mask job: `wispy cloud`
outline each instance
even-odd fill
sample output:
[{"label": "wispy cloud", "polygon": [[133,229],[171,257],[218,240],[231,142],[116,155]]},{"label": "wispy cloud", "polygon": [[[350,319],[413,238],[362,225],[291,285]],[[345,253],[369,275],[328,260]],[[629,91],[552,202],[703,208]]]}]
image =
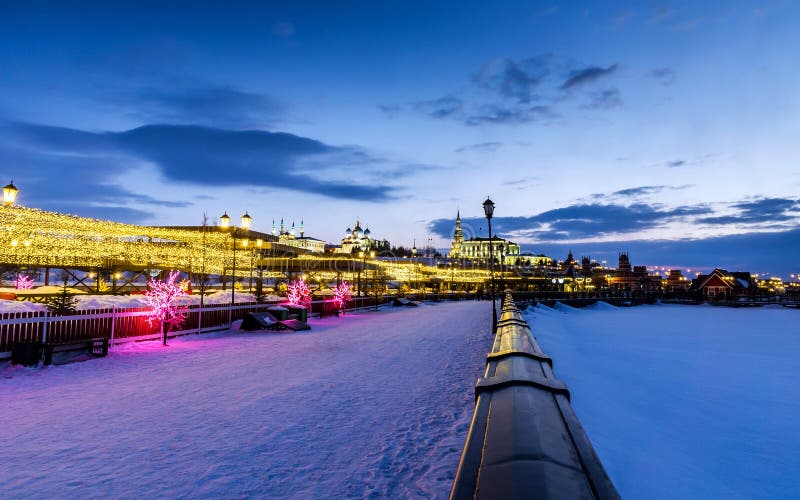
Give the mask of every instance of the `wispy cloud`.
[{"label": "wispy cloud", "polygon": [[486,142],[468,145],[460,147],[455,150],[456,153],[475,152],[493,152],[498,150],[502,146],[502,142],[496,142]]},{"label": "wispy cloud", "polygon": [[611,193],[596,193],[591,195],[588,199],[596,202],[599,200],[608,200],[612,199],[619,200],[625,200],[646,197],[666,191],[677,191],[687,189],[694,186],[690,184],[674,186],[667,185],[641,186],[618,190]]},{"label": "wispy cloud", "polygon": [[[675,220],[710,214],[712,210],[704,205],[665,208],[657,204],[648,204],[639,202],[627,205],[591,203],[577,204],[544,212],[533,216],[509,217],[493,217],[493,226],[497,228],[497,234],[514,234],[529,239],[548,241],[554,241],[604,237],[616,234],[633,234],[649,229],[655,228]],[[429,225],[430,230],[442,236],[449,235],[453,221],[446,219],[433,220]],[[462,219],[462,224],[480,224],[482,219]]]},{"label": "wispy cloud", "polygon": [[662,191],[668,187],[660,184],[659,186],[642,186],[633,188],[629,188],[621,190],[615,191],[612,195],[628,197],[632,196],[636,196],[654,194]]},{"label": "wispy cloud", "polygon": [[473,126],[491,124],[522,124],[534,121],[557,118],[557,114],[548,106],[514,107],[507,107],[495,105],[486,105],[480,107],[475,114],[468,116],[464,122],[468,125]]},{"label": "wispy cloud", "polygon": [[734,214],[702,218],[697,222],[708,224],[718,225],[739,224],[772,223],[800,220],[800,201],[786,198],[758,198],[753,200],[739,202],[731,204],[730,208],[736,212]]},{"label": "wispy cloud", "polygon": [[666,86],[670,85],[675,82],[676,76],[676,72],[670,68],[663,67],[654,69],[647,73],[647,76],[653,79]]},{"label": "wispy cloud", "polygon": [[378,105],[378,109],[388,116],[390,118],[394,118],[402,111],[402,107],[398,105]]},{"label": "wispy cloud", "polygon": [[203,85],[184,85],[175,87],[166,86],[146,87],[138,91],[130,100],[135,103],[136,111],[132,113],[144,121],[149,122],[195,125],[206,125],[227,128],[261,127],[272,123],[285,112],[285,106],[273,97],[263,94],[246,91],[229,86]]},{"label": "wispy cloud", "polygon": [[622,106],[623,103],[620,91],[616,89],[607,89],[589,93],[589,101],[582,106],[585,109],[610,109]]},{"label": "wispy cloud", "polygon": [[511,179],[503,182],[502,185],[507,186],[512,189],[516,190],[521,191],[527,190],[537,185],[541,178],[534,176],[526,176],[521,178]]},{"label": "wispy cloud", "polygon": [[594,83],[615,73],[618,69],[618,64],[613,64],[605,68],[597,66],[591,66],[574,70],[570,72],[566,80],[561,85],[561,89],[568,90]]},{"label": "wispy cloud", "polygon": [[[377,202],[393,199],[396,195],[395,188],[379,182],[369,184],[335,181],[309,170],[316,161],[327,160],[325,164],[337,163],[341,165],[370,165],[377,160],[355,147],[329,145],[313,139],[286,133],[251,130],[231,130],[209,127],[182,125],[149,125],[121,132],[90,132],[67,128],[15,123],[0,128],[0,157],[7,161],[10,157],[22,168],[35,165],[39,184],[35,192],[43,199],[60,201],[64,205],[80,205],[85,192],[92,192],[92,202],[110,205],[138,204],[156,206],[186,206],[179,196],[176,200],[158,200],[122,187],[115,175],[119,172],[130,172],[147,165],[153,166],[164,179],[187,185],[217,187],[278,188],[343,199]],[[78,186],[67,190],[64,185]],[[145,214],[129,212],[130,216]]]},{"label": "wispy cloud", "polygon": [[443,97],[436,99],[416,102],[413,108],[433,118],[439,119],[450,118],[457,118],[463,115],[464,101],[455,97]]},{"label": "wispy cloud", "polygon": [[509,59],[495,60],[486,64],[473,79],[481,87],[498,93],[502,98],[511,100],[521,104],[528,104],[537,97],[534,92],[535,88],[541,85],[550,72],[549,65],[553,56],[548,54],[519,60]]},{"label": "wispy cloud", "polygon": [[[472,87],[468,91],[435,99],[413,102],[407,107],[435,119],[454,119],[468,126],[501,125],[520,125],[535,122],[548,122],[562,117],[560,110],[567,101],[584,98],[581,108],[591,110],[608,110],[621,106],[623,102],[620,90],[613,87],[595,88],[595,84],[606,81],[619,70],[619,63],[603,66],[592,65],[577,68],[564,75],[553,68],[573,65],[569,61],[563,60],[559,62],[556,56],[548,53],[526,58],[501,58],[492,60],[483,65],[471,78]],[[402,107],[384,105],[378,108],[392,118]]]}]

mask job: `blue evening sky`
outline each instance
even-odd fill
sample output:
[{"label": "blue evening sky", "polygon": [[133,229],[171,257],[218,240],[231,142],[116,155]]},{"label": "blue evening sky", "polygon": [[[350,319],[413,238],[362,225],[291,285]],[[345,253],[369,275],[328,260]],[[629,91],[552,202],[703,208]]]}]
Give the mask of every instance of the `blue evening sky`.
[{"label": "blue evening sky", "polygon": [[456,211],[460,209],[467,236],[487,233],[480,205],[489,194],[497,205],[493,229],[522,244],[524,250],[564,258],[568,251],[615,263],[617,251],[629,251],[634,264],[699,268],[713,266],[786,275],[800,272],[800,205],[799,201],[800,113],[800,4],[791,1],[577,2],[409,2],[0,2],[0,176],[21,188],[20,203],[46,209],[145,224],[198,224],[205,210],[210,215],[251,213],[255,228],[269,232],[272,220],[305,221],[306,233],[335,243],[358,216],[377,236],[403,246],[433,238],[438,247],[448,247]]}]

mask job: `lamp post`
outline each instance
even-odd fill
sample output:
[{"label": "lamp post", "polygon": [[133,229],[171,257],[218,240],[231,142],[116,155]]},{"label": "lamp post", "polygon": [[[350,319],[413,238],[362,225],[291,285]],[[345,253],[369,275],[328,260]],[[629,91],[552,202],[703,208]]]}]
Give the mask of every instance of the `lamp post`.
[{"label": "lamp post", "polygon": [[489,235],[489,244],[491,268],[491,290],[492,312],[492,328],[494,334],[496,332],[497,324],[497,314],[495,300],[494,266],[493,247],[493,236],[491,228],[491,221],[495,205],[487,195],[487,198],[483,204],[485,215],[487,219]]},{"label": "lamp post", "polygon": [[418,269],[417,268],[417,248],[415,244],[415,238],[412,248],[413,271],[413,275],[414,289],[418,294],[418,282],[417,277],[418,279],[417,273]]},{"label": "lamp post", "polygon": [[[230,218],[226,212],[220,217],[220,227],[224,229],[231,228],[232,239],[233,243],[232,248],[232,255],[233,259],[232,270],[231,297],[231,306],[229,310],[229,324],[232,324],[232,313],[235,302],[235,284],[236,262],[236,246],[237,232],[238,228],[234,225],[230,224]],[[250,226],[252,221],[252,219],[246,211],[245,213],[241,218],[241,227],[246,233]]]},{"label": "lamp post", "polygon": [[501,244],[499,249],[500,253],[501,267],[501,291],[505,294],[506,284],[506,279],[505,275],[506,271],[505,264],[505,247]]},{"label": "lamp post", "polygon": [[[372,284],[375,297],[375,310],[378,311],[378,299],[377,276],[377,266],[373,271],[373,277]],[[370,258],[374,261],[376,253],[373,249],[370,253]]]},{"label": "lamp post", "polygon": [[10,206],[15,202],[17,195],[19,191],[14,185],[12,180],[9,184],[3,187],[3,201],[5,206]]}]

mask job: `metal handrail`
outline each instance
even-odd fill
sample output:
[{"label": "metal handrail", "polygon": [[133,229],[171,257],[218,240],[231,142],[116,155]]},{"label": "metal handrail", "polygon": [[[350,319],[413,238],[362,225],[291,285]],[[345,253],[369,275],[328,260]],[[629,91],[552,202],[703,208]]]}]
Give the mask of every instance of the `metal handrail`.
[{"label": "metal handrail", "polygon": [[476,383],[476,407],[450,495],[450,499],[493,498],[592,498],[615,499],[620,497],[603,467],[570,404],[568,391],[564,383],[557,379],[552,370],[552,360],[542,352],[511,296],[508,292],[505,297],[492,351],[487,357],[486,372]]}]

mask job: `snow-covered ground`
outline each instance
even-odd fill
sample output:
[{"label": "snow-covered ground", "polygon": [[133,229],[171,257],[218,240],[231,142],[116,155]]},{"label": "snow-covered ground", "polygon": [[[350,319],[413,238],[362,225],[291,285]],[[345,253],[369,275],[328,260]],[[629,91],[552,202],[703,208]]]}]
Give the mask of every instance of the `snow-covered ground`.
[{"label": "snow-covered ground", "polygon": [[525,314],[542,349],[553,357],[555,373],[566,382],[572,394],[572,404],[605,467],[623,498],[800,498],[800,311],[781,308],[734,309],[705,306],[645,306],[619,309],[600,302],[583,311],[559,305],[554,309],[543,307],[529,308]]},{"label": "snow-covered ground", "polygon": [[445,498],[449,491],[473,411],[475,382],[485,366],[485,357],[491,346],[489,306],[485,303],[460,302],[393,309],[312,320],[312,331],[294,333],[228,332],[175,339],[164,349],[155,342],[128,344],[117,348],[108,358],[38,369],[5,366],[0,372],[0,494],[3,498],[94,497],[207,497],[342,498],[346,497]]}]

